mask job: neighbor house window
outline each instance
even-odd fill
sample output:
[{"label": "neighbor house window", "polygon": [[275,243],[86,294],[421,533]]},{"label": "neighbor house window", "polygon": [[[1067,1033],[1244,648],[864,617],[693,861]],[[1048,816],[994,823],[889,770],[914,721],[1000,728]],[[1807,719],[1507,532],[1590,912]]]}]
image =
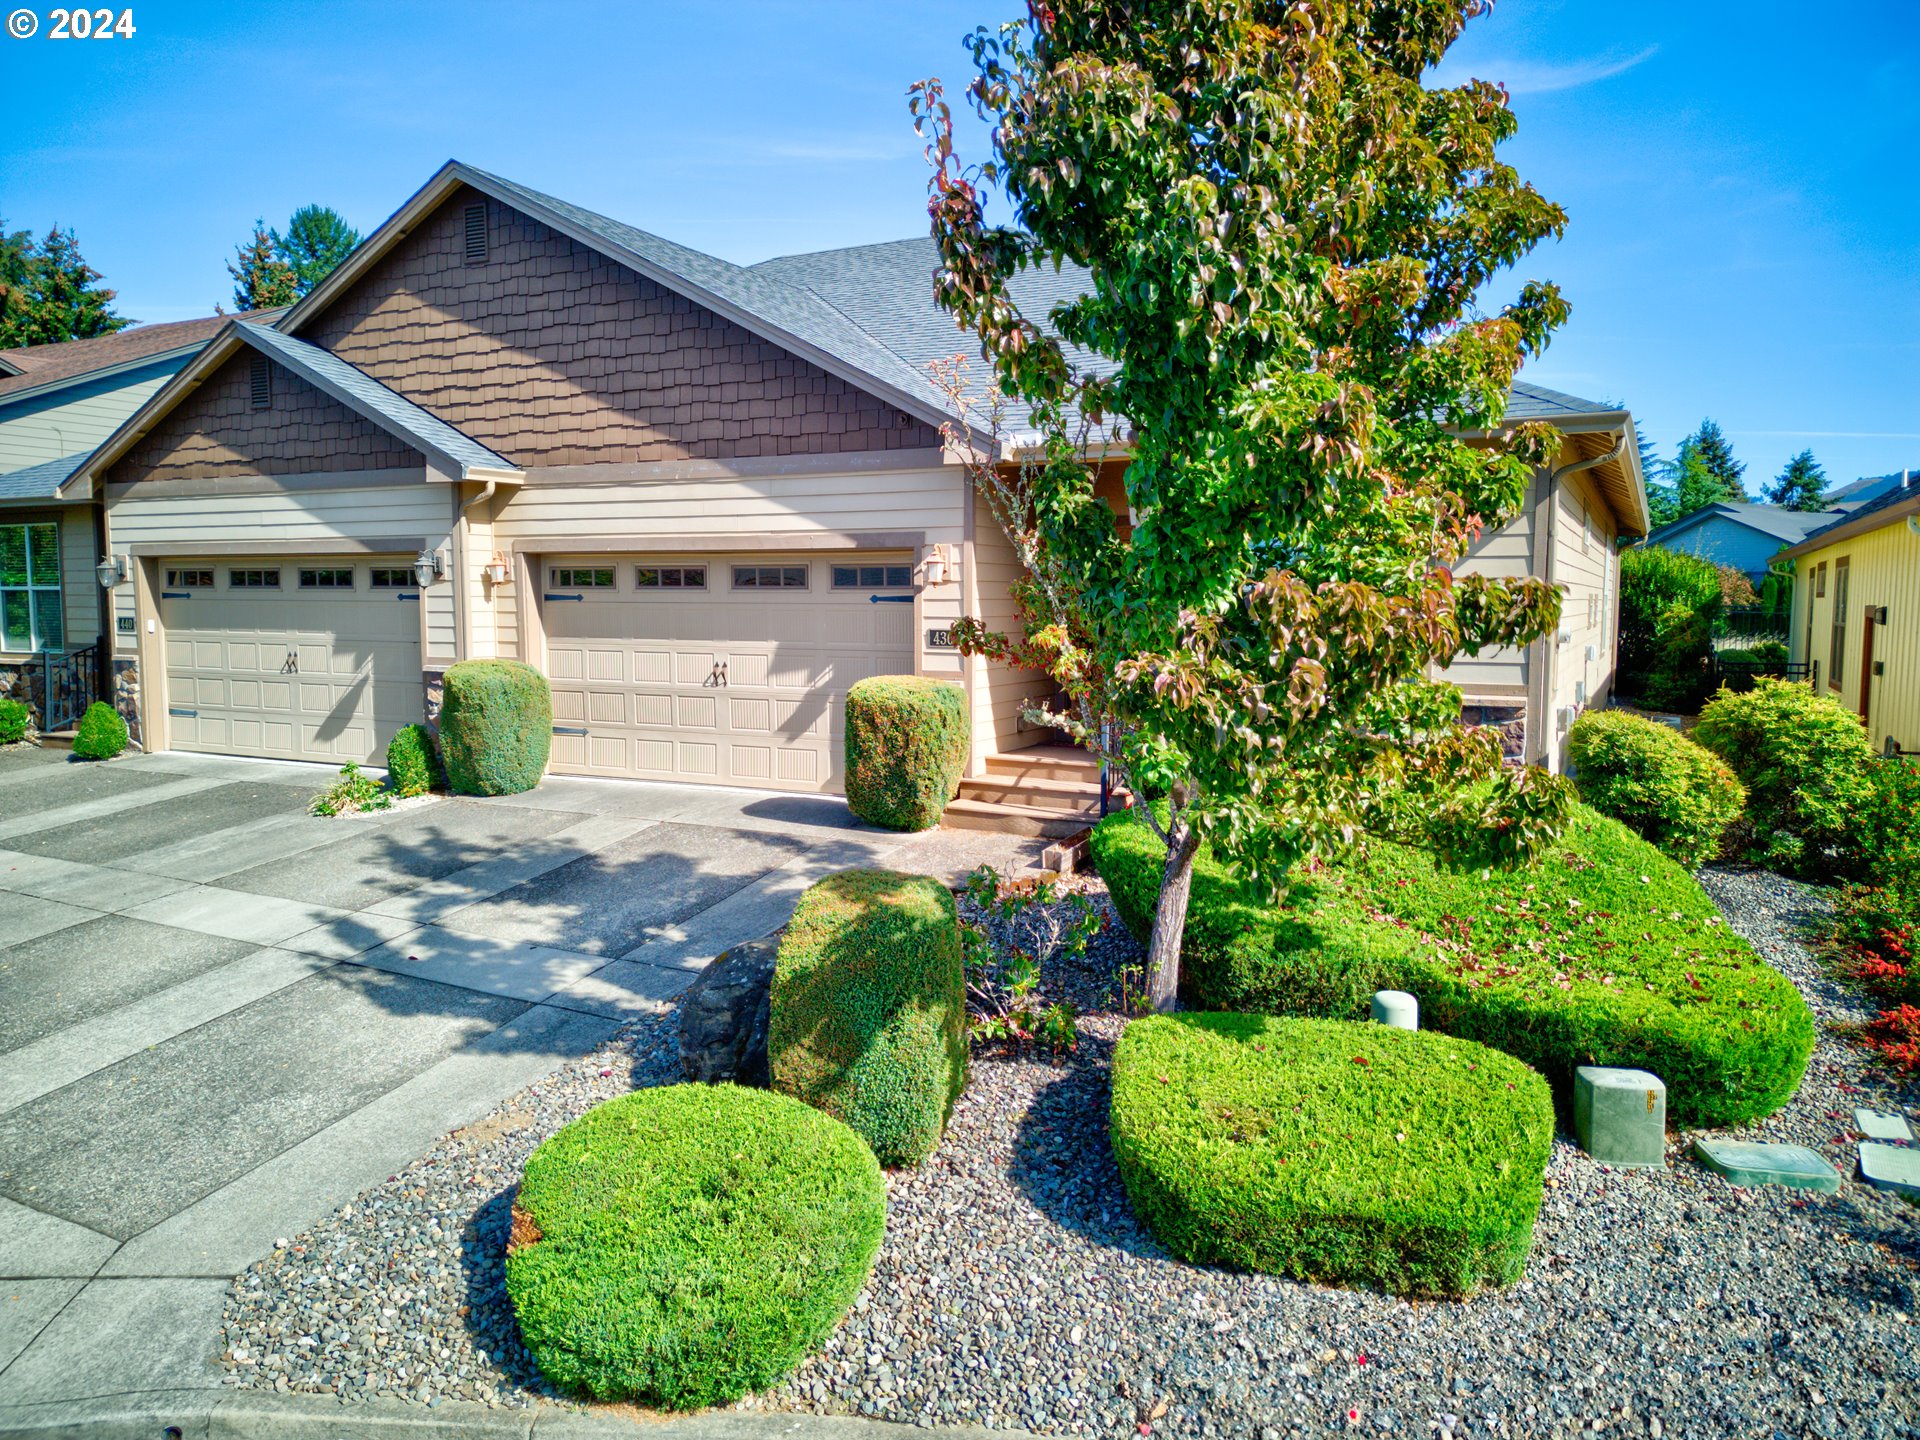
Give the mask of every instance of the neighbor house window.
[{"label": "neighbor house window", "polygon": [[418,582],[411,568],[373,567],[370,572],[370,589],[418,589]]},{"label": "neighbor house window", "polygon": [[303,589],[352,589],[354,582],[352,568],[322,569],[301,568],[298,573],[298,586]]},{"label": "neighbor house window", "polygon": [[1826,594],[1827,566],[1826,562],[1821,562],[1814,571],[1814,594],[1816,598],[1824,598]]},{"label": "neighbor house window", "polygon": [[795,566],[733,566],[733,588],[738,589],[748,588],[763,589],[808,589],[808,570],[805,565]]},{"label": "neighbor house window", "polygon": [[642,589],[706,589],[706,568],[702,566],[643,566],[636,568],[636,587]]},{"label": "neighbor house window", "polygon": [[212,589],[214,582],[212,569],[207,568],[199,569],[170,569],[166,571],[166,589]]},{"label": "neighbor house window", "polygon": [[550,571],[551,582],[555,587],[567,589],[600,588],[613,588],[615,584],[613,568],[555,568]]},{"label": "neighbor house window", "polygon": [[280,589],[280,571],[276,569],[230,569],[228,573],[229,589]]},{"label": "neighbor house window", "polygon": [[832,567],[832,586],[836,589],[910,589],[913,585],[913,566],[903,565],[836,565]]},{"label": "neighbor house window", "polygon": [[1845,655],[1846,619],[1850,557],[1842,557],[1833,562],[1833,593],[1830,650],[1827,681],[1829,689],[1840,689],[1843,663]]},{"label": "neighbor house window", "polygon": [[64,648],[64,635],[60,588],[60,560],[58,524],[50,523],[0,525],[0,649],[10,652],[27,653]]}]

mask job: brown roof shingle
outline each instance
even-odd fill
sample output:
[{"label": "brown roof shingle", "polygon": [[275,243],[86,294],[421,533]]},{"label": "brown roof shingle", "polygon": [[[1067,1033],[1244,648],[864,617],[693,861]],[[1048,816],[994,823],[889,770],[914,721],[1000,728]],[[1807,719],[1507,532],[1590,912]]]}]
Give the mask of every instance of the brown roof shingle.
[{"label": "brown roof shingle", "polygon": [[237,315],[219,315],[184,321],[135,326],[112,335],[3,350],[0,356],[23,373],[16,375],[0,373],[0,403],[13,393],[33,389],[208,341],[233,318],[271,324],[283,310],[260,310]]}]

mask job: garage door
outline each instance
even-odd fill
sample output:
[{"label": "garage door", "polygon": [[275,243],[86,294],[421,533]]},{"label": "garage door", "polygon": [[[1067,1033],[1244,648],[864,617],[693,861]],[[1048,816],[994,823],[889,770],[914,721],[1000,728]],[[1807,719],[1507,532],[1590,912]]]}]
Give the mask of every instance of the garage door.
[{"label": "garage door", "polygon": [[405,561],[346,563],[336,557],[276,559],[169,560],[160,563],[160,614],[165,630],[170,744],[179,750],[333,762],[384,763],[385,745],[400,727],[423,719],[419,592]]},{"label": "garage door", "polygon": [[555,720],[552,767],[555,771],[812,791],[843,789],[842,704],[848,686],[866,676],[913,671],[913,558],[905,554],[832,559],[800,556],[550,557],[539,566]]}]

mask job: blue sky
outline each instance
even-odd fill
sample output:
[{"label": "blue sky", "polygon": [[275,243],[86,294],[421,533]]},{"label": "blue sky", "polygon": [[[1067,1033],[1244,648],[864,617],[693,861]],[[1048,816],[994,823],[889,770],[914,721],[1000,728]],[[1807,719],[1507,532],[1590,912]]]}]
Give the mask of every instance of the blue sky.
[{"label": "blue sky", "polygon": [[[133,39],[51,42],[45,0],[31,0],[43,23],[34,40],[0,39],[0,213],[11,226],[71,225],[132,316],[149,321],[186,318],[231,300],[224,263],[257,214],[278,225],[302,202],[330,203],[368,230],[452,155],[736,261],[921,232],[925,171],[903,107],[907,84],[928,72],[963,77],[962,33],[1020,10],[1017,0],[788,0],[464,3],[197,3],[157,0],[135,6]],[[1522,124],[1509,158],[1572,216],[1567,238],[1534,253],[1522,273],[1559,281],[1574,315],[1530,377],[1589,397],[1625,400],[1665,451],[1707,414],[1730,432],[1753,490],[1805,444],[1841,479],[1920,464],[1920,11],[1911,0],[1838,0],[1819,8],[1773,0],[1505,0],[1458,44],[1440,75],[1505,80]]]}]

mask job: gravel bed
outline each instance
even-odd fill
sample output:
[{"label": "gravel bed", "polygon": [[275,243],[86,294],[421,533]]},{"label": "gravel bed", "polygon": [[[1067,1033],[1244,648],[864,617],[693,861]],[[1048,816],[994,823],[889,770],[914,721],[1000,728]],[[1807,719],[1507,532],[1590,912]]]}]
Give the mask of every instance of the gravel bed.
[{"label": "gravel bed", "polygon": [[[1117,922],[1048,985],[1084,1007],[1079,1052],[1060,1063],[1025,1054],[980,1054],[943,1146],[921,1171],[890,1176],[888,1232],[872,1282],[826,1350],[746,1408],[854,1413],[917,1423],[971,1422],[1043,1433],[1274,1437],[1356,1430],[1416,1435],[1920,1436],[1915,1317],[1920,1291],[1920,1209],[1854,1182],[1834,1196],[1733,1188],[1692,1164],[1675,1135],[1666,1171],[1612,1172],[1557,1141],[1527,1277],[1511,1289],[1462,1303],[1411,1302],[1187,1266],[1169,1259],[1133,1221],[1106,1142],[1107,1062],[1124,1021],[1112,1004],[1110,977],[1139,953]],[[499,1279],[511,1186],[535,1141],[601,1098],[677,1077],[669,1015],[630,1027],[600,1052],[530,1089],[237,1279],[226,1313],[229,1381],[337,1393],[469,1398],[522,1406],[547,1394],[517,1341]],[[1913,1111],[1920,1098],[1824,1027],[1806,1084],[1783,1112],[1738,1134],[1814,1145],[1851,1173],[1851,1106]],[[1761,873],[1711,869],[1700,876],[1733,925],[1798,984],[1826,1023],[1865,1019],[1861,1003],[1826,978],[1792,933],[1818,894]]]}]

